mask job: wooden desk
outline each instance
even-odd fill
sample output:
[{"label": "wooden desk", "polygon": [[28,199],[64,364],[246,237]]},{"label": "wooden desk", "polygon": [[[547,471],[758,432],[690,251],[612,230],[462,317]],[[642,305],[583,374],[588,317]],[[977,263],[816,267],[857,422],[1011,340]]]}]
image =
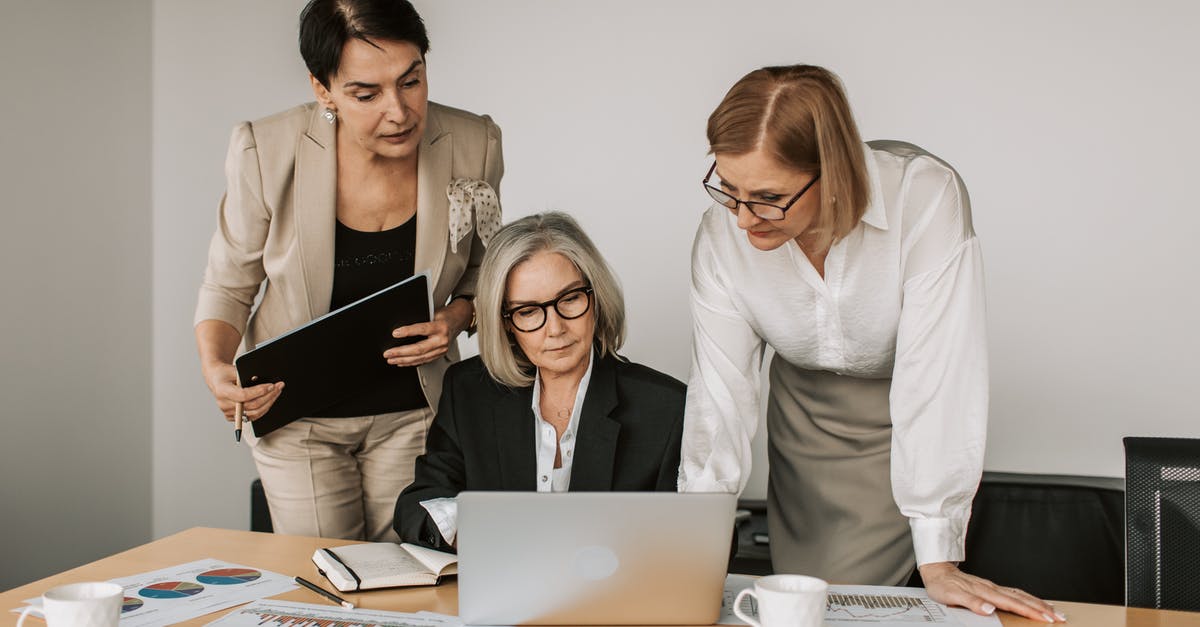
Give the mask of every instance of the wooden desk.
[{"label": "wooden desk", "polygon": [[[1,625],[15,625],[16,615],[7,611],[21,606],[24,599],[36,597],[54,586],[80,581],[112,579],[155,570],[204,558],[212,558],[265,569],[289,576],[299,575],[333,589],[317,572],[309,557],[318,547],[352,544],[346,541],[207,528],[194,528],[0,594]],[[1095,627],[1200,627],[1200,613],[1162,611],[1064,602],[1056,605],[1069,616],[1071,625]],[[358,607],[408,612],[424,610],[448,614],[457,613],[457,587],[451,582],[437,587],[412,588],[341,594]],[[299,589],[273,598],[320,604],[326,601],[310,591]],[[1005,627],[1028,627],[1042,624],[1002,613],[1001,618]],[[187,625],[202,625],[232,610],[224,610],[180,624]]]}]

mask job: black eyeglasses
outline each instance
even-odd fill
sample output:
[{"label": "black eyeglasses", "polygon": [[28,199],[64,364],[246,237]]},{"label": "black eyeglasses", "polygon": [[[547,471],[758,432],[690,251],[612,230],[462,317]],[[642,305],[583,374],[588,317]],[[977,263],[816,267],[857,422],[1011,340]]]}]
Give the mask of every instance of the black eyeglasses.
[{"label": "black eyeglasses", "polygon": [[821,178],[819,173],[787,202],[782,206],[760,201],[743,201],[736,198],[719,188],[708,184],[715,170],[715,161],[702,182],[707,192],[715,201],[736,213],[739,205],[744,205],[756,216],[765,220],[781,220],[785,218],[786,212]]},{"label": "black eyeglasses", "polygon": [[517,331],[528,332],[537,331],[545,325],[548,316],[546,308],[553,307],[560,318],[570,320],[581,317],[589,310],[593,291],[593,287],[587,286],[572,289],[565,292],[556,298],[542,303],[522,305],[511,309],[501,315],[508,320]]}]

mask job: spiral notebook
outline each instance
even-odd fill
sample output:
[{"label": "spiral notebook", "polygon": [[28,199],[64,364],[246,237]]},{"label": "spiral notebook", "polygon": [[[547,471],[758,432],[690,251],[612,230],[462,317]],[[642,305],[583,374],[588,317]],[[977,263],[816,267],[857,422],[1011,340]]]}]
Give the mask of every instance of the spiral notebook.
[{"label": "spiral notebook", "polygon": [[251,423],[255,435],[261,437],[304,416],[310,416],[351,396],[391,380],[396,367],[388,364],[381,354],[390,348],[419,341],[422,337],[394,339],[391,332],[399,326],[431,321],[433,309],[428,274],[423,272],[329,313],[268,341],[237,357],[235,363],[242,386],[283,381],[286,387],[266,414]]},{"label": "spiral notebook", "polygon": [[457,556],[412,544],[397,544],[389,542],[350,545],[318,549],[311,558],[319,571],[341,592],[393,587],[435,585],[445,577],[457,574]]}]

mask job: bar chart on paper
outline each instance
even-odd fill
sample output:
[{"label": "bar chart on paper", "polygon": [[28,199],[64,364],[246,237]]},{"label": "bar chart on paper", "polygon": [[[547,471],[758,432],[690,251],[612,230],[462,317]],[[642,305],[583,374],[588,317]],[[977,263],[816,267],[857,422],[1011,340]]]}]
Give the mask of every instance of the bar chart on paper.
[{"label": "bar chart on paper", "polygon": [[942,607],[926,597],[903,594],[846,593],[830,591],[828,595],[826,617],[827,622],[884,622],[945,623],[946,614]]},{"label": "bar chart on paper", "polygon": [[430,613],[410,614],[395,612],[358,609],[350,610],[322,605],[270,600],[261,600],[233,611],[208,625],[214,627],[257,627],[261,626],[288,627],[448,627],[462,625],[454,618]]},{"label": "bar chart on paper", "polygon": [[[909,627],[937,625],[948,627],[1000,627],[1000,620],[995,616],[979,616],[960,608],[949,608],[930,599],[924,589],[899,587],[830,585],[826,600],[825,627],[848,627],[859,624],[874,624],[889,627]],[[746,624],[732,613],[732,603],[740,590],[754,586],[754,577],[732,574],[727,577],[719,625]],[[741,610],[753,617],[757,617],[757,609],[752,598],[745,598]]]}]

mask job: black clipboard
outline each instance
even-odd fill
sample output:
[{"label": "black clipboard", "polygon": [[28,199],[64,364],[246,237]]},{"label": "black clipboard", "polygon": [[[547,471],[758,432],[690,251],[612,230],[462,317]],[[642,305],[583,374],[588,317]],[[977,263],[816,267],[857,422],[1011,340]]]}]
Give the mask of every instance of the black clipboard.
[{"label": "black clipboard", "polygon": [[395,339],[391,331],[400,326],[430,321],[432,317],[432,300],[427,273],[422,272],[274,338],[237,357],[234,362],[242,385],[246,387],[284,380],[285,388],[266,414],[251,422],[254,434],[261,437],[304,416],[309,416],[371,387],[394,379],[396,366],[389,365],[381,354],[390,348],[423,340],[419,337]]}]

